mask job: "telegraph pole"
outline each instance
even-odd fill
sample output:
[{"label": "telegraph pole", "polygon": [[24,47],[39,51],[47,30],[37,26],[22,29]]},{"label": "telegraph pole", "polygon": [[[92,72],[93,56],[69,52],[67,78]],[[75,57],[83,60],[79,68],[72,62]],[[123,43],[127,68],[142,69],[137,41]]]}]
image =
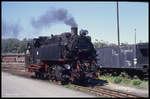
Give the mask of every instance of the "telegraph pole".
[{"label": "telegraph pole", "polygon": [[118,4],[118,0],[117,2],[117,24],[118,36],[118,46],[120,46],[120,42],[119,29],[119,11]]},{"label": "telegraph pole", "polygon": [[135,46],[136,44],[136,27],[135,29]]},{"label": "telegraph pole", "polygon": [[135,39],[134,52],[134,68],[136,68],[137,61],[136,54],[136,27],[135,29]]},{"label": "telegraph pole", "polygon": [[117,24],[118,36],[118,42],[119,50],[118,55],[119,53],[118,58],[118,62],[117,66],[121,67],[120,60],[120,55],[121,51],[120,46],[120,42],[119,29],[119,14],[118,1],[117,2]]}]

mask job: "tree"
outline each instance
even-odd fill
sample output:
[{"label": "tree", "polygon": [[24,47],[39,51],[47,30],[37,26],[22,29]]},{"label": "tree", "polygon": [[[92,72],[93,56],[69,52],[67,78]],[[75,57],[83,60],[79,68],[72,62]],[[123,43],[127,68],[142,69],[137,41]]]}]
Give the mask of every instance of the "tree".
[{"label": "tree", "polygon": [[26,47],[26,45],[28,41],[29,40],[25,39],[21,41],[17,39],[13,38],[8,38],[10,39],[2,39],[2,53],[6,53],[10,52],[15,53],[23,53],[25,51]]},{"label": "tree", "polygon": [[121,43],[121,46],[127,46],[129,44],[127,43]]},{"label": "tree", "polygon": [[97,48],[108,47],[108,45],[106,43],[102,42],[102,39],[101,42],[96,39],[94,40],[97,42],[93,42],[94,47]]},{"label": "tree", "polygon": [[110,43],[109,46],[112,47],[118,46],[114,43]]}]

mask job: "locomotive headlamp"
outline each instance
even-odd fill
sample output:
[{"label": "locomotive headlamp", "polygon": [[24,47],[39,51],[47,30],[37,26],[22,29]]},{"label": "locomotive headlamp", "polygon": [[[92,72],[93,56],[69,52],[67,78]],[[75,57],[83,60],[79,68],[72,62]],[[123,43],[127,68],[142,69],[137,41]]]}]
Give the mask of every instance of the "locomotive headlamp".
[{"label": "locomotive headlamp", "polygon": [[87,35],[88,33],[88,31],[86,30],[80,30],[80,35],[83,36]]},{"label": "locomotive headlamp", "polygon": [[88,63],[84,63],[86,67],[87,65],[87,67],[91,65]]},{"label": "locomotive headlamp", "polygon": [[67,64],[63,66],[67,69],[70,69],[70,65]]}]

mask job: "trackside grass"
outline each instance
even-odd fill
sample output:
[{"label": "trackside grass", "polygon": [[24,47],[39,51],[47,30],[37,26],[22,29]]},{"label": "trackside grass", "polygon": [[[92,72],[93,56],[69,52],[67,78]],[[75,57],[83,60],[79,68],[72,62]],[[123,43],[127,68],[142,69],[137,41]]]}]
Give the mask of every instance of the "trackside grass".
[{"label": "trackside grass", "polygon": [[[80,91],[82,92],[91,94],[91,93],[86,90],[85,90],[81,88],[76,88],[69,84],[68,85],[64,85],[64,87],[69,88],[73,90]],[[94,98],[104,98],[104,96],[98,96],[95,94],[92,95],[97,96]]]},{"label": "trackside grass", "polygon": [[99,79],[102,80],[107,80],[107,81],[112,83],[119,84],[127,86],[136,88],[147,89],[148,87],[148,81],[137,79],[139,78],[135,78],[131,79],[128,75],[123,72],[123,73],[120,74],[120,76],[116,76],[106,75],[99,75]]}]

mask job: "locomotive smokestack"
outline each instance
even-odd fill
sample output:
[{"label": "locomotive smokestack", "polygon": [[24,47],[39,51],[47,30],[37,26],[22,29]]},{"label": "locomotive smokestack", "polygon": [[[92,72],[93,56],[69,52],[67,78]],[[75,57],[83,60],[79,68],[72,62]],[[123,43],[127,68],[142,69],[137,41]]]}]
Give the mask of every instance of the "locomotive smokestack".
[{"label": "locomotive smokestack", "polygon": [[78,35],[78,28],[76,27],[71,27],[71,33],[74,35]]}]

